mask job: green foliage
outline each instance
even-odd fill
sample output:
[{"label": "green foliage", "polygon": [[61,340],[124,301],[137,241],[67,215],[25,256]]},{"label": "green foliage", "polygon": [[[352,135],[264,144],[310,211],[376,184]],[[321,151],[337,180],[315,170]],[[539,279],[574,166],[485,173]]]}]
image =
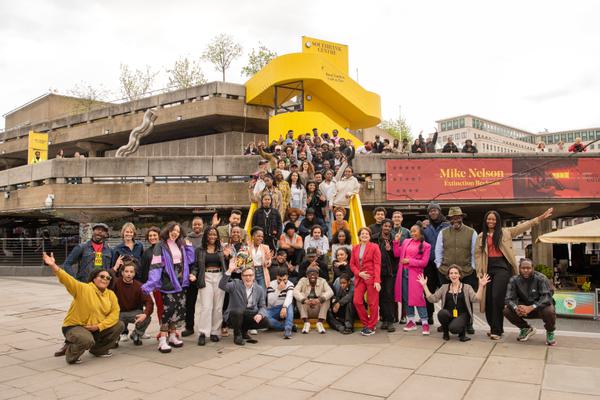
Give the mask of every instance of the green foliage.
[{"label": "green foliage", "polygon": [[242,48],[240,44],[235,42],[231,36],[224,34],[218,34],[206,48],[202,55],[202,59],[212,63],[217,71],[222,72],[223,80],[225,82],[225,73],[233,61],[242,54]]},{"label": "green foliage", "polygon": [[411,129],[404,118],[400,118],[396,119],[392,119],[384,120],[380,123],[379,127],[385,130],[393,137],[401,141],[406,138],[409,142],[412,142],[412,138]]},{"label": "green foliage", "polygon": [[85,113],[98,108],[105,107],[106,102],[109,92],[101,85],[94,87],[90,83],[82,82],[74,86],[68,93],[70,95],[77,98],[72,110],[73,114]]},{"label": "green foliage", "polygon": [[168,69],[167,72],[169,75],[169,88],[184,89],[200,85],[206,83],[206,80],[202,71],[200,65],[197,61],[191,61],[187,58],[181,58],[175,62],[173,69]]},{"label": "green foliage", "polygon": [[121,64],[120,67],[121,72],[120,75],[120,82],[122,95],[130,101],[139,99],[152,90],[153,85],[158,72],[153,71],[150,66],[146,66],[144,70],[137,69],[133,70],[127,64]]},{"label": "green foliage", "polygon": [[535,266],[534,270],[543,274],[551,281],[553,280],[554,274],[553,268],[545,265],[543,264],[539,264]]},{"label": "green foliage", "polygon": [[250,77],[257,73],[263,68],[273,59],[277,57],[277,53],[269,49],[265,46],[260,43],[258,49],[252,49],[248,57],[248,61],[247,65],[242,68],[242,74],[246,76]]}]

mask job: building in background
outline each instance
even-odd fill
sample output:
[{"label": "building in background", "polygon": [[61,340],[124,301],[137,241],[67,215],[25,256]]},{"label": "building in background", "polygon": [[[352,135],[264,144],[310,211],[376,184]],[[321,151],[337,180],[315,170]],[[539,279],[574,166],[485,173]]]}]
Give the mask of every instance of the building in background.
[{"label": "building in background", "polygon": [[[472,115],[468,114],[436,121],[439,133],[438,146],[443,146],[451,136],[456,145],[461,148],[467,139],[471,139],[481,153],[506,153],[535,152],[540,142],[544,143],[546,152],[560,152],[559,142],[563,142],[563,152],[567,152],[569,146],[574,142],[576,137],[581,137],[584,144],[600,138],[600,127],[587,129],[558,132],[533,133]],[[588,147],[588,151],[600,152],[600,145],[593,144]]]}]

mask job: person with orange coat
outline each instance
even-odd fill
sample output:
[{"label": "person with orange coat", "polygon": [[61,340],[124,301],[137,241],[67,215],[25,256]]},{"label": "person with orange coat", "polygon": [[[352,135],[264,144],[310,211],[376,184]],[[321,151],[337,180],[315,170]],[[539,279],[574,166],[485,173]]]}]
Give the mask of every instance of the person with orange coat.
[{"label": "person with orange coat", "polygon": [[[370,242],[371,236],[370,228],[364,227],[358,231],[359,240],[359,244],[353,246],[351,254],[350,267],[355,277],[354,282],[355,287],[353,301],[358,316],[364,326],[361,331],[361,335],[368,336],[375,334],[375,327],[379,317],[379,292],[381,289],[381,253],[378,245]],[[365,292],[367,293],[368,313],[364,305],[364,298]]]}]

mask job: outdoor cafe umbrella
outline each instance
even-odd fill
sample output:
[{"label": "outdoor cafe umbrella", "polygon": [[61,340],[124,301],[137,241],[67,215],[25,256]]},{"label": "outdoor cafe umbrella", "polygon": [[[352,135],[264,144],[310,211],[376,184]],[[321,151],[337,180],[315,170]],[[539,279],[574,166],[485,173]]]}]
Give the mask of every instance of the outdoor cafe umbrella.
[{"label": "outdoor cafe umbrella", "polygon": [[572,226],[542,235],[537,240],[546,243],[600,243],[600,219],[596,219],[588,222]]}]

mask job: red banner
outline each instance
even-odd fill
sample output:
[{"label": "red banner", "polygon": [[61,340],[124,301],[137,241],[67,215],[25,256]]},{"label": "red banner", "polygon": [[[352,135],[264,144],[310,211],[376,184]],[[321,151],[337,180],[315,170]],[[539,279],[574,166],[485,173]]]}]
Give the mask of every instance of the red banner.
[{"label": "red banner", "polygon": [[479,158],[386,160],[386,180],[387,200],[474,200],[572,198],[600,198],[600,158],[563,158],[508,158],[486,159]]}]

